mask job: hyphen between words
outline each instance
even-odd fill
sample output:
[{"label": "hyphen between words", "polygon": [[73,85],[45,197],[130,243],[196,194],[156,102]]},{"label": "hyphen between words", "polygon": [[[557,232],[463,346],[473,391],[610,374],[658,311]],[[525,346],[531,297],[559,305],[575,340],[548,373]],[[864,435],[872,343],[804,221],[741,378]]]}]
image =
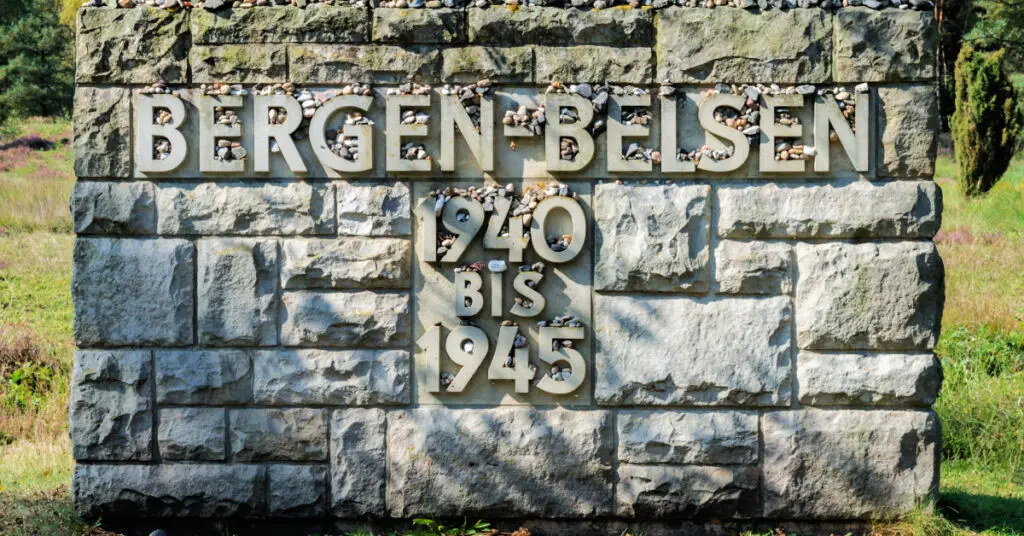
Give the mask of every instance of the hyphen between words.
[{"label": "hyphen between words", "polygon": [[[495,129],[501,129],[502,143],[514,151],[517,139],[542,137],[544,166],[551,173],[583,171],[597,156],[595,137],[606,134],[605,166],[610,173],[692,173],[698,171],[725,173],[742,168],[753,144],[759,146],[759,170],[768,173],[802,173],[811,159],[814,172],[830,172],[830,143],[840,144],[855,171],[867,172],[871,96],[869,92],[756,94],[706,91],[696,100],[696,116],[706,141],[700,146],[685,148],[678,141],[689,126],[678,122],[683,95],[652,95],[648,93],[609,96],[602,106],[576,93],[538,94],[525,105],[521,94],[511,101],[506,94],[499,105],[491,92],[468,101],[452,91],[426,91],[416,94],[377,93],[366,88],[360,96],[304,90],[294,94],[208,95],[199,90],[136,95],[136,169],[143,173],[173,173],[187,161],[190,140],[186,127],[191,103],[198,112],[198,171],[205,173],[270,173],[272,154],[281,157],[293,174],[307,174],[307,158],[315,158],[324,169],[340,174],[362,174],[374,168],[375,116],[384,116],[385,172],[408,173],[450,172],[456,170],[456,129],[482,172],[495,171]],[[812,145],[801,142],[806,134],[796,112],[813,106]],[[440,136],[437,156],[428,154],[423,140]],[[439,106],[440,132],[431,131],[430,111]],[[243,138],[252,140],[252,167],[247,169],[248,152],[242,145]],[[374,107],[374,94],[385,96],[383,110]],[[655,122],[660,126],[659,140],[649,140]],[[662,158],[660,151],[643,145],[658,146],[675,157]],[[308,144],[311,151],[300,152],[297,140]],[[241,119],[251,105],[253,122]],[[599,117],[606,108],[608,118]]]}]

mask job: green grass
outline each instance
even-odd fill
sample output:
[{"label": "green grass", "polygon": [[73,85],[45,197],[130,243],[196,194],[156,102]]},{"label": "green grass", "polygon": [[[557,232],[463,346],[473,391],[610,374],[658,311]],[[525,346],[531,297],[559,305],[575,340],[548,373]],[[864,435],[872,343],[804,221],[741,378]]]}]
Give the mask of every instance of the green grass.
[{"label": "green grass", "polygon": [[955,179],[956,174],[955,165],[949,157],[940,157],[937,161],[936,172],[937,182],[942,187],[944,208],[942,226],[943,231],[949,233],[964,229],[977,236],[1001,235],[1009,239],[1019,239],[1024,237],[1024,157],[1016,157],[1003,177],[990,192],[976,199],[969,199],[962,195]]},{"label": "green grass", "polygon": [[943,461],[938,515],[920,514],[910,520],[922,524],[907,534],[983,534],[995,536],[1024,536],[1024,335],[1024,158],[1016,158],[1002,180],[986,195],[973,199],[965,198],[956,184],[954,163],[947,157],[937,159],[936,180],[942,189],[944,207],[942,229],[936,239],[946,270],[946,304],[943,320],[943,330],[936,352],[943,364],[944,384],[935,408],[943,424]]},{"label": "green grass", "polygon": [[1019,465],[1016,469],[1007,466],[991,465],[974,460],[948,460],[943,463],[942,488],[939,504],[941,515],[964,529],[994,535],[1017,536],[1024,535],[1024,476]]},{"label": "green grass", "polygon": [[45,230],[57,232],[70,232],[72,228],[68,207],[68,203],[74,182],[73,151],[70,144],[60,142],[71,137],[71,128],[69,122],[40,119],[33,119],[15,128],[7,128],[19,136],[35,135],[57,142],[59,147],[51,151],[29,151],[25,149],[8,150],[0,153],[0,227],[12,231],[28,231]]}]

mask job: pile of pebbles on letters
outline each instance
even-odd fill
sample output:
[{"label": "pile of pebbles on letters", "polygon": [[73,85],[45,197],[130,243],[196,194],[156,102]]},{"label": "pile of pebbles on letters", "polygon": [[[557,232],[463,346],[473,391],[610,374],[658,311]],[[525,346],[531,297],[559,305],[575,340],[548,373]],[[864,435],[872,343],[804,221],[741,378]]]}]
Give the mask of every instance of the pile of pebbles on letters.
[{"label": "pile of pebbles on letters", "polygon": [[[440,217],[447,201],[455,197],[467,197],[481,203],[486,217],[495,211],[495,200],[499,197],[511,199],[510,217],[521,219],[524,229],[524,238],[530,238],[528,229],[532,222],[533,212],[541,201],[549,197],[561,196],[579,200],[578,194],[571,191],[566,184],[547,185],[544,181],[526,186],[521,196],[516,196],[514,185],[478,187],[472,186],[467,188],[447,187],[442,190],[429,192],[427,197],[435,200],[434,209],[435,217]],[[568,248],[572,239],[571,235],[544,237],[552,251],[561,252]],[[456,239],[455,235],[439,231],[437,255],[439,259],[444,256]],[[507,221],[499,232],[499,237],[509,237],[509,229]],[[466,213],[455,216],[462,221],[469,218]]]},{"label": "pile of pebbles on letters", "polygon": [[[735,85],[719,84],[714,88],[706,91],[706,95],[719,94],[734,94],[746,97],[743,109],[739,111],[728,107],[720,107],[714,111],[714,118],[718,122],[741,131],[747,138],[750,145],[756,145],[760,143],[761,121],[761,96],[773,96],[786,94],[815,95],[824,98],[834,98],[851,128],[855,133],[855,95],[844,87],[822,88],[807,84],[783,88],[776,84],[767,85]],[[806,146],[794,140],[776,142],[775,153],[775,160],[805,160],[816,155],[816,149],[812,146]],[[707,144],[693,150],[679,148],[677,160],[697,163],[703,158],[721,160],[729,157],[734,153],[734,148],[714,149]],[[799,118],[793,115],[792,111],[784,107],[776,107],[775,125],[786,126],[799,124]],[[860,84],[854,88],[854,93],[865,93],[869,91],[868,84]],[[830,134],[830,142],[838,142],[838,135],[833,130]],[[671,90],[669,86],[662,85],[662,95]]]},{"label": "pile of pebbles on letters", "polygon": [[931,10],[934,6],[933,0],[375,0],[165,0],[85,0],[83,7],[111,7],[130,8],[144,6],[175,10],[197,8],[216,10],[228,8],[244,8],[286,6],[301,8],[316,4],[362,7],[427,9],[476,7],[481,8],[503,5],[511,9],[542,7],[589,9],[602,9],[621,6],[635,8],[661,9],[671,7],[702,8],[731,7],[752,10],[789,9],[802,8],[835,9],[862,6],[877,10],[889,8],[907,10]]},{"label": "pile of pebbles on letters", "polygon": [[[746,98],[742,111],[720,106],[714,113],[715,120],[744,134],[751,145],[758,145],[760,137],[762,97],[788,94],[811,95],[833,98],[855,133],[855,95],[869,91],[867,83],[858,85],[851,91],[844,87],[820,88],[807,84],[783,88],[776,84],[738,85],[719,84],[704,92],[705,96],[716,94],[738,94]],[[293,137],[300,140],[307,136],[310,120],[318,108],[335,96],[344,95],[374,96],[371,86],[364,84],[351,84],[340,88],[316,91],[300,88],[291,83],[255,86],[251,92],[257,95],[285,95],[295,98],[302,108],[303,120]],[[589,100],[595,113],[585,129],[596,138],[606,129],[605,113],[610,95],[649,95],[646,88],[605,84],[564,84],[554,80],[545,93],[575,94]],[[467,86],[446,84],[438,90],[444,96],[456,96],[479,132],[481,99],[490,97],[493,89],[491,80],[483,79]],[[505,112],[502,122],[505,126],[523,128],[529,135],[542,136],[547,119],[544,104],[534,108],[524,104]],[[325,132],[329,149],[346,160],[356,161],[360,150],[358,138],[344,136],[344,129],[331,129]],[[735,153],[733,146],[715,149],[708,144],[694,149],[677,148],[676,160],[697,163],[702,159],[723,160]],[[816,155],[816,149],[794,140],[778,140],[775,150],[775,160],[806,160]],[[624,148],[621,158],[659,164],[662,157],[660,150],[633,142]],[[247,152],[238,141],[218,140],[214,159],[227,161],[247,158]],[[216,83],[199,87],[205,95],[248,95],[251,91],[238,84]],[[623,123],[647,126],[653,118],[647,107],[622,107]],[[386,95],[427,95],[433,90],[432,85],[409,82],[386,90]],[[402,146],[401,157],[408,160],[427,160],[431,158],[424,143],[408,142]],[[564,136],[560,141],[560,159],[574,161],[579,152],[578,141]],[[173,94],[187,99],[189,90],[171,90],[162,82],[139,89],[140,94]],[[405,110],[401,119],[403,124],[429,125],[430,115],[422,111]],[[776,107],[775,123],[782,126],[799,124],[799,119],[786,107]],[[240,120],[233,110],[217,107],[214,120],[220,124],[240,124]],[[343,125],[374,125],[373,121],[360,111],[347,112]],[[559,124],[573,124],[581,120],[576,110],[570,107],[559,110]],[[165,159],[170,155],[170,142],[159,137],[154,144],[154,158]],[[284,108],[271,108],[268,119],[271,124],[284,124],[288,118]],[[682,97],[681,92],[668,80],[659,86],[659,95]],[[156,124],[169,124],[173,118],[167,109],[157,109],[154,118]],[[269,149],[276,154],[281,151],[273,139]],[[838,142],[835,131],[830,133],[830,142]],[[516,148],[514,139],[509,146]]]},{"label": "pile of pebbles on letters", "polygon": [[[525,229],[532,221],[532,213],[543,199],[556,196],[578,199],[578,195],[565,184],[547,184],[542,182],[525,186],[521,196],[517,196],[513,185],[459,188],[447,187],[442,190],[429,192],[427,198],[434,198],[434,215],[439,218],[447,202],[454,197],[469,197],[482,204],[486,216],[495,211],[495,201],[498,197],[509,198],[512,202],[510,213],[511,218],[520,218]],[[479,261],[458,266],[454,269],[455,273],[488,271],[492,273],[500,273],[508,270],[508,263],[501,259],[493,259],[487,262]],[[578,317],[571,315],[562,315],[549,320],[541,320],[537,322],[538,327],[582,327],[582,323]],[[572,236],[565,234],[544,238],[553,251],[563,251],[571,244]],[[438,259],[448,252],[457,237],[444,231],[438,231]],[[571,377],[571,368],[553,364],[550,375],[554,381],[565,381]],[[520,263],[517,269],[519,273],[532,272],[543,273],[545,266],[544,262]],[[573,340],[555,340],[552,344],[552,350],[573,347]],[[529,299],[518,296],[513,299],[515,304],[527,309],[535,306]],[[516,334],[513,349],[526,347],[528,339],[521,333]],[[441,381],[442,387],[446,387],[455,379],[452,373],[442,373]],[[509,355],[503,365],[506,368],[514,368],[514,355]],[[498,233],[502,237],[509,237],[509,227],[507,222]],[[463,350],[469,352],[473,349],[470,340],[463,343]],[[501,326],[519,326],[515,321],[505,320]],[[462,319],[463,325],[476,325],[471,319]],[[536,281],[528,280],[526,286],[536,288]],[[468,215],[461,214],[456,216],[462,220],[468,219]],[[536,365],[530,363],[531,372],[536,370]],[[529,238],[529,231],[524,231],[524,237]]]}]

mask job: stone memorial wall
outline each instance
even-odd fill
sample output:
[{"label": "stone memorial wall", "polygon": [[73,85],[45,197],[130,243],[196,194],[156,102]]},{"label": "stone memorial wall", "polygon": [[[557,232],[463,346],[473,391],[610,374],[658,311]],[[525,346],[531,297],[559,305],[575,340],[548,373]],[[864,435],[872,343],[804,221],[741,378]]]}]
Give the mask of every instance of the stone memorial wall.
[{"label": "stone memorial wall", "polygon": [[95,0],[79,13],[75,109],[74,280],[76,354],[71,405],[75,504],[81,515],[108,520],[154,517],[392,523],[420,516],[482,517],[559,534],[618,533],[628,524],[647,523],[652,533],[722,529],[731,522],[845,522],[904,513],[934,497],[938,484],[940,425],[931,409],[943,376],[933,353],[943,307],[943,268],[932,239],[940,225],[941,193],[932,180],[938,122],[935,91],[936,24],[927,2],[731,2],[556,6],[396,0],[395,8],[338,2],[148,2],[165,8]]}]

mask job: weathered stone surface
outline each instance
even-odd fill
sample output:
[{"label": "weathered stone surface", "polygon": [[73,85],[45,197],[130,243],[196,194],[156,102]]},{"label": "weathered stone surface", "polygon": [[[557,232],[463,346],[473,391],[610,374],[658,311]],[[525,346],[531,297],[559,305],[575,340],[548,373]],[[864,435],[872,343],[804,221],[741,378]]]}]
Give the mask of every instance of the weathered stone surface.
[{"label": "weathered stone surface", "polygon": [[755,517],[760,513],[759,484],[759,472],[757,467],[660,466],[643,466],[625,464],[618,467],[619,482],[617,488],[618,515],[643,519],[671,517],[728,519]]},{"label": "weathered stone surface", "polygon": [[941,386],[943,374],[938,360],[930,353],[904,354],[826,354],[810,352],[801,352],[797,360],[797,376],[801,403],[814,406],[928,406],[934,402]]},{"label": "weathered stone surface", "polygon": [[232,454],[234,461],[326,461],[328,444],[327,419],[325,410],[302,408],[294,409],[243,409],[231,410],[229,414],[230,426],[229,431]]},{"label": "weathered stone surface", "polygon": [[224,234],[243,235],[301,235],[332,234],[334,230],[335,203],[333,185],[296,182],[267,182],[259,184],[205,182],[190,184],[176,183],[161,185],[157,195],[158,215],[158,229],[161,235],[187,234],[192,235]]},{"label": "weathered stone surface", "polygon": [[411,331],[409,294],[404,292],[319,292],[295,291],[284,293],[281,299],[284,306],[284,322],[281,328],[281,343],[286,346],[351,347],[376,348],[405,346],[409,344]]},{"label": "weathered stone surface", "polygon": [[448,48],[443,51],[442,75],[445,81],[463,84],[474,83],[485,78],[497,83],[534,82],[534,57],[532,47],[487,47],[473,46],[458,48]]},{"label": "weathered stone surface", "polygon": [[412,247],[410,240],[393,238],[366,238],[353,237],[345,238],[284,240],[283,245],[283,262],[281,270],[281,282],[284,290],[317,288],[358,289],[380,288],[387,289],[409,288],[411,283]]},{"label": "weathered stone surface", "polygon": [[715,275],[717,292],[731,294],[788,294],[792,292],[794,259],[791,244],[781,243],[753,242],[722,240],[715,249]]},{"label": "weathered stone surface", "polygon": [[76,53],[76,82],[81,83],[118,84],[148,84],[162,81],[169,84],[188,82],[188,49],[190,44],[189,25],[189,13],[173,13],[167,10],[145,8],[141,9],[83,9],[79,10]]},{"label": "weathered stone surface", "polygon": [[658,12],[658,41],[655,53],[658,63],[657,80],[669,79],[673,82],[699,83],[716,82],[734,83],[771,81],[780,84],[814,84],[830,80],[833,45],[832,17],[826,10],[808,9],[774,10],[755,13],[742,9],[711,10],[693,9],[670,9]]},{"label": "weathered stone surface", "polygon": [[544,82],[554,80],[566,82],[591,82],[598,81],[621,84],[648,84],[652,82],[654,70],[653,66],[652,49],[646,47],[600,46],[584,46],[536,47],[536,80]]},{"label": "weathered stone surface", "polygon": [[193,344],[194,249],[190,241],[175,239],[160,240],[80,238],[75,243],[72,294],[75,306],[74,337],[79,347],[102,346],[142,346],[149,345],[172,346]]},{"label": "weathered stone surface", "polygon": [[386,418],[384,410],[354,408],[333,411],[331,418],[331,512],[335,517],[349,518],[381,515],[385,512],[386,466]]},{"label": "weathered stone surface", "polygon": [[466,11],[461,9],[413,9],[377,8],[372,11],[372,38],[374,42],[402,44],[438,44],[465,43],[467,38],[466,21]]},{"label": "weathered stone surface", "polygon": [[764,516],[772,518],[825,519],[850,519],[875,518],[906,513],[919,503],[936,498],[940,457],[940,429],[937,417],[929,411],[808,410],[769,412],[762,419],[764,443]]},{"label": "weathered stone surface", "polygon": [[194,83],[213,83],[217,82],[251,84],[285,82],[288,75],[288,57],[285,45],[257,44],[229,44],[216,46],[196,45],[190,48],[190,63]]},{"label": "weathered stone surface", "polygon": [[163,350],[155,352],[155,363],[157,380],[156,395],[158,403],[201,405],[236,405],[250,402],[252,397],[252,373],[249,354],[241,350]]},{"label": "weathered stone surface", "polygon": [[939,126],[939,117],[937,97],[933,86],[903,86],[894,88],[878,88],[878,98],[880,102],[878,117],[880,137],[876,162],[879,176],[899,178],[932,177],[934,172]]},{"label": "weathered stone surface", "polygon": [[74,224],[74,231],[79,234],[106,234],[139,235],[154,233],[156,228],[155,191],[152,183],[139,182],[129,183],[105,182],[88,182],[80,181],[75,184],[71,199],[71,211]]},{"label": "weathered stone surface", "polygon": [[369,37],[369,10],[340,6],[331,6],[317,3],[308,5],[305,9],[237,9],[213,11],[191,10],[191,27],[193,43],[197,45],[219,44],[275,43],[330,42],[366,42]]},{"label": "weathered stone surface", "polygon": [[277,343],[278,309],[277,305],[278,269],[278,249],[276,240],[265,240],[230,238],[217,238],[197,241],[198,263],[198,313],[197,320],[200,342],[205,345],[224,346],[272,345]]},{"label": "weathered stone surface", "polygon": [[596,185],[595,208],[597,261],[595,271],[594,290],[605,291],[707,292],[709,284],[709,248],[710,186],[652,185],[604,183]]},{"label": "weathered stone surface", "polygon": [[836,49],[835,80],[839,82],[887,82],[929,80],[934,79],[938,37],[936,20],[932,11],[902,10],[874,10],[864,7],[837,10],[835,35]]},{"label": "weathered stone surface", "polygon": [[336,84],[340,81],[383,84],[409,81],[426,82],[435,82],[439,80],[441,59],[439,50],[429,47],[406,47],[379,45],[296,45],[289,48],[289,71],[291,81],[297,83],[321,83]]},{"label": "weathered stone surface", "polygon": [[266,472],[263,466],[234,464],[104,465],[77,464],[72,489],[76,511],[79,515],[92,519],[100,517],[208,517],[215,518],[259,516],[265,511]]},{"label": "weathered stone surface", "polygon": [[944,298],[943,266],[934,244],[930,242],[919,242],[845,244],[801,244],[797,246],[798,277],[796,302],[799,347],[809,349],[866,349],[889,350],[932,349],[939,331]]},{"label": "weathered stone surface", "polygon": [[410,399],[410,358],[408,352],[399,350],[370,350],[336,351],[310,349],[306,350],[269,350],[257,352],[254,361],[254,394],[256,403],[291,405],[311,404],[322,405],[367,405],[408,403]]},{"label": "weathered stone surface", "polygon": [[941,191],[932,181],[899,181],[874,183],[859,181],[820,185],[790,184],[771,184],[721,187],[717,191],[719,207],[718,236],[733,238],[898,238],[931,237],[939,230],[941,210]]},{"label": "weathered stone surface", "polygon": [[325,466],[285,465],[275,464],[268,467],[269,512],[272,517],[321,517],[326,514],[327,496],[327,470]]},{"label": "weathered stone surface", "polygon": [[559,7],[543,8],[532,7],[515,11],[500,9],[469,9],[468,14],[469,41],[475,44],[492,44],[506,46],[533,44],[562,45],[569,43],[580,45],[620,45],[627,42],[635,46],[653,44],[655,31],[653,13],[647,10],[587,10],[565,9]]},{"label": "weathered stone surface", "polygon": [[368,183],[364,181],[341,181],[335,184],[337,191],[337,230],[339,235],[366,236],[408,236],[411,232],[411,199],[408,185],[402,182],[380,183]]},{"label": "weathered stone surface", "polygon": [[510,407],[466,410],[435,407],[392,412],[388,416],[388,507],[393,517],[424,515],[478,515],[496,518],[534,516],[572,518],[609,515],[614,507],[612,468],[614,437],[610,415],[602,411],[539,410],[527,407]]},{"label": "weathered stone surface", "polygon": [[787,298],[736,298],[704,300],[672,296],[595,295],[595,397],[601,405],[741,405],[756,406],[789,405],[791,396],[790,363],[791,307]]},{"label": "weathered stone surface", "polygon": [[621,411],[617,416],[618,432],[618,461],[623,464],[676,464],[701,465],[756,464],[758,457],[758,414],[753,411],[667,411],[663,410],[647,411]]},{"label": "weathered stone surface", "polygon": [[128,178],[131,174],[131,133],[130,90],[120,88],[99,88],[78,86],[75,91],[73,126],[74,166],[76,176],[80,178]]},{"label": "weathered stone surface", "polygon": [[225,438],[226,422],[226,415],[224,408],[167,408],[159,411],[158,444],[161,460],[218,461],[223,461],[226,456]]},{"label": "weathered stone surface", "polygon": [[76,351],[72,376],[72,391],[70,403],[70,428],[73,444],[73,455],[76,460],[148,460],[152,459],[151,442],[153,428],[152,371],[151,353],[147,351],[97,351]]}]

